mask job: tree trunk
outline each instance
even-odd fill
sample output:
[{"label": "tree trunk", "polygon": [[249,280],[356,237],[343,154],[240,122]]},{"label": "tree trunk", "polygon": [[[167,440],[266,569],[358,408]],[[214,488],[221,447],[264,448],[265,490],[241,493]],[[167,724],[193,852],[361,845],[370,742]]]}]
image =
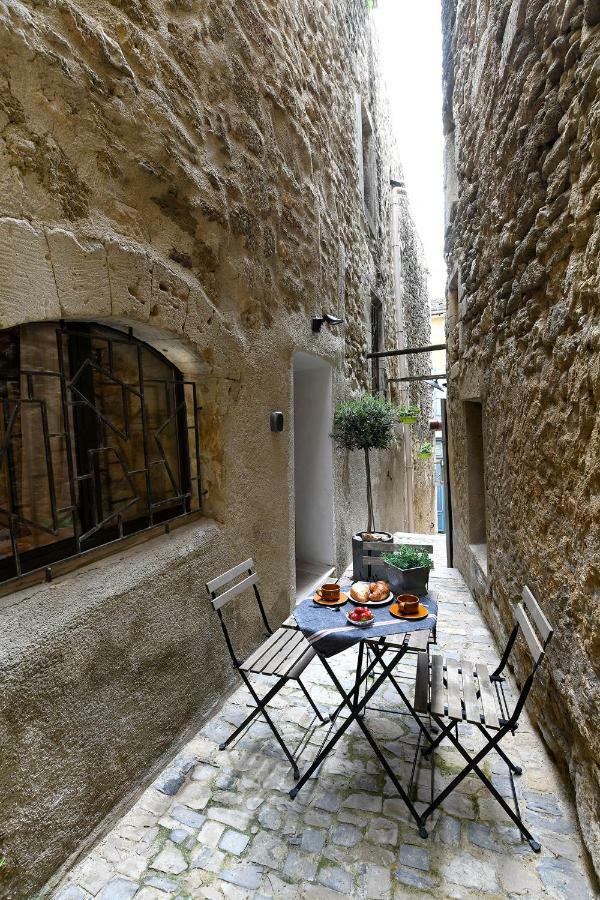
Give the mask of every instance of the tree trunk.
[{"label": "tree trunk", "polygon": [[371,478],[369,452],[366,448],[364,449],[365,457],[366,480],[367,486],[367,497],[368,519],[368,523],[367,530],[369,533],[373,533],[375,528],[373,506]]}]

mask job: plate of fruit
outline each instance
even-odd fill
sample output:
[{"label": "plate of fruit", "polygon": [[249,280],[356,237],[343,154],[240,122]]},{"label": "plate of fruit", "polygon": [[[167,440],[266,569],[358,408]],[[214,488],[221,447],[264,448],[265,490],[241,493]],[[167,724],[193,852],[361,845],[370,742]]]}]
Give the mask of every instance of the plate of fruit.
[{"label": "plate of fruit", "polygon": [[372,611],[365,607],[358,606],[350,612],[348,613],[346,617],[349,623],[355,626],[364,627],[371,625],[375,617]]}]

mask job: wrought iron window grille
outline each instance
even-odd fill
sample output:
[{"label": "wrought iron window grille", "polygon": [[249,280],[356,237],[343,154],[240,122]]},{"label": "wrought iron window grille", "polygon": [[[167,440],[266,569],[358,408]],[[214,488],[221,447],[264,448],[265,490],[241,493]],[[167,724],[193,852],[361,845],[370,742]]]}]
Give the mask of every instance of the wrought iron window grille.
[{"label": "wrought iron window grille", "polygon": [[[185,379],[179,369],[161,354],[133,336],[99,324],[63,323],[27,326],[0,332],[0,582],[16,577],[136,533],[202,509],[200,433],[197,383]],[[24,365],[26,354],[44,357],[44,349],[35,348],[36,332],[48,350],[46,365]],[[56,341],[51,353],[50,328],[54,329]],[[28,351],[24,352],[23,329],[26,328]]]}]

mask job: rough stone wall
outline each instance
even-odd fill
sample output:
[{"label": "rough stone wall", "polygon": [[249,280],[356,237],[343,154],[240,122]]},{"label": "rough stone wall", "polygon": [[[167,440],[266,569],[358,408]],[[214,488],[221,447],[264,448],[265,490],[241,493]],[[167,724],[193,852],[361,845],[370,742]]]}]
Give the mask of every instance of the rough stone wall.
[{"label": "rough stone wall", "polygon": [[[421,240],[414,227],[407,195],[402,189],[400,195],[400,237],[402,252],[402,286],[403,314],[406,347],[419,347],[431,344],[431,328],[429,294]],[[411,426],[408,433],[410,442],[409,453],[413,468],[414,499],[413,504],[413,530],[417,533],[432,533],[436,531],[435,516],[434,460],[419,460],[416,455],[423,441],[432,442],[432,433],[428,427],[432,409],[432,389],[426,382],[409,382],[403,390],[403,401],[420,406],[421,412],[418,422]],[[406,375],[410,376],[425,375],[432,372],[431,353],[407,355]]]},{"label": "rough stone wall", "polygon": [[[598,460],[600,452],[600,216],[600,5],[594,0],[507,0],[493,4],[479,0],[445,1],[444,5],[448,221],[447,248],[449,263],[448,323],[452,476],[456,563],[467,576],[501,641],[512,627],[514,603],[524,582],[533,589],[556,630],[530,706],[551,749],[572,779],[581,827],[597,869],[600,861],[600,735],[597,724],[600,705],[600,491]],[[484,553],[479,564],[470,548],[468,439],[463,401],[477,399],[482,403],[486,482],[487,574]],[[526,665],[524,654],[518,666],[522,676]]]},{"label": "rough stone wall", "polygon": [[[184,537],[164,537],[140,550],[2,600],[0,732],[8,754],[0,764],[2,896],[28,898],[77,847],[124,794],[143,778],[191,722],[204,716],[232,682],[226,648],[206,625],[205,581],[251,554],[260,572],[266,605],[275,624],[288,614],[294,591],[294,544],[292,359],[295,351],[315,353],[333,365],[335,401],[367,383],[368,301],[373,289],[380,295],[394,346],[395,299],[391,285],[390,188],[392,153],[376,76],[368,14],[363,0],[217,0],[36,2],[0,3],[0,328],[35,320],[89,319],[132,328],[199,382],[202,398],[202,462],[207,514],[214,523],[190,525]],[[365,489],[361,455],[335,454],[336,565],[349,562],[351,532],[364,527]],[[378,202],[372,228],[364,213],[356,135],[357,95],[369,113],[374,127]],[[398,449],[380,455],[375,474],[379,516],[392,531],[405,524]],[[346,327],[311,333],[310,317],[328,311],[346,316]],[[283,409],[287,425],[283,435],[269,431],[269,412]]]}]

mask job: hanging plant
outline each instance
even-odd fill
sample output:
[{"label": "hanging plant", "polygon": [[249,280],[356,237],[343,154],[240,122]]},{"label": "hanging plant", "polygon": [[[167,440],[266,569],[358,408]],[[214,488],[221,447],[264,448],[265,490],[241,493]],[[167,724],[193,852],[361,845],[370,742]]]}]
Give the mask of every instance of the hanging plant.
[{"label": "hanging plant", "polygon": [[406,406],[400,406],[398,416],[400,422],[404,424],[415,424],[421,412],[420,407],[411,404]]},{"label": "hanging plant", "polygon": [[378,0],[365,0],[365,4],[367,9],[370,11],[377,7]]},{"label": "hanging plant", "polygon": [[430,459],[433,455],[433,449],[432,444],[428,442],[425,442],[421,444],[416,456],[420,459]]}]

